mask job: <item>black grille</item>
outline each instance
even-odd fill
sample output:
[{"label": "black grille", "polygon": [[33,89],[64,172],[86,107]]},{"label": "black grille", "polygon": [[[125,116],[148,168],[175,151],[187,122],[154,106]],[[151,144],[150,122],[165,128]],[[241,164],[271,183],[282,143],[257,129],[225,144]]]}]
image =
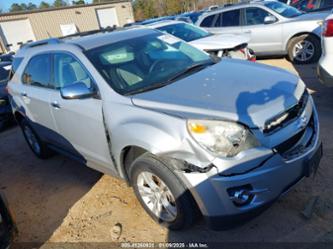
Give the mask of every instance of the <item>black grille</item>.
[{"label": "black grille", "polygon": [[293,148],[303,136],[305,132],[309,127],[312,128],[313,132],[311,137],[307,143],[303,148],[304,149],[305,149],[310,145],[314,135],[315,135],[314,119],[312,114],[312,116],[306,128],[305,128],[287,140],[282,143],[278,145],[274,148],[277,152],[283,156],[284,156],[287,154],[293,154],[292,152],[294,149],[297,150],[297,148]]},{"label": "black grille", "polygon": [[[265,126],[263,131],[265,135],[273,133],[282,128],[286,126],[290,123],[292,122],[300,116],[303,112],[305,108],[308,101],[309,95],[308,91],[306,89],[305,91],[297,104],[285,112],[274,117],[265,122]],[[281,119],[281,121],[278,120]]]}]

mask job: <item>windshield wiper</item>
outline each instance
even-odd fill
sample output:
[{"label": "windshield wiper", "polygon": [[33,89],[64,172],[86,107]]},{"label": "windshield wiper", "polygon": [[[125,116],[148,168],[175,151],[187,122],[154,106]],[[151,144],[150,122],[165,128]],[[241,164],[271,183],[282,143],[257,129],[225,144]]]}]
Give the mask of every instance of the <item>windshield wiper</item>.
[{"label": "windshield wiper", "polygon": [[157,89],[172,83],[173,82],[181,77],[182,77],[195,70],[196,69],[202,69],[206,67],[207,66],[214,64],[214,62],[208,62],[204,63],[200,63],[194,64],[179,72],[169,79],[165,81],[151,85],[146,86],[136,90],[131,91],[125,94],[126,96],[140,93],[152,90]]},{"label": "windshield wiper", "polygon": [[199,70],[204,68],[210,65],[214,64],[214,62],[210,61],[212,62],[200,63],[194,64],[188,67],[176,74],[167,81],[171,81],[171,82],[176,80],[194,71],[195,70]]},{"label": "windshield wiper", "polygon": [[145,92],[156,89],[160,88],[166,85],[172,83],[168,81],[170,80],[164,82],[153,84],[154,85],[149,85],[136,90],[131,91],[123,95],[125,95],[126,96],[140,93]]}]

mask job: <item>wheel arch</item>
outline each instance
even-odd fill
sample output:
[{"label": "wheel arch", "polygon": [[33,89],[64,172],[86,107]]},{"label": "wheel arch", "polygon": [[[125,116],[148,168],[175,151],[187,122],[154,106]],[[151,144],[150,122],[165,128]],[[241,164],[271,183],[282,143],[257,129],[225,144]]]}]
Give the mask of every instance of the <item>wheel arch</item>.
[{"label": "wheel arch", "polygon": [[119,172],[121,176],[123,176],[124,179],[128,185],[131,185],[130,180],[128,173],[128,170],[131,164],[139,157],[145,153],[149,153],[149,149],[145,148],[139,146],[132,145],[124,147],[122,150],[121,149],[119,164],[120,162],[119,169],[122,172]]},{"label": "wheel arch", "polygon": [[317,34],[312,32],[306,31],[302,32],[301,32],[294,34],[290,37],[289,36],[289,40],[288,38],[287,41],[285,45],[285,50],[288,51],[290,43],[291,43],[292,39],[293,39],[300,36],[305,35],[313,36],[314,37],[319,40],[321,39]]}]

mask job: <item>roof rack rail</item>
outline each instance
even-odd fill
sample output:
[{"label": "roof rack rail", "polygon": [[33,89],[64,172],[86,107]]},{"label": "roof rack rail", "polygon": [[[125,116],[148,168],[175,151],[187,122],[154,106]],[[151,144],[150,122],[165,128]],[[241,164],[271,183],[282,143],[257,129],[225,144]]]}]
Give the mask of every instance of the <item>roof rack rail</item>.
[{"label": "roof rack rail", "polygon": [[120,29],[122,28],[114,27],[105,27],[107,28],[102,28],[94,30],[79,32],[72,34],[60,37],[57,39],[64,39],[80,37],[92,35],[92,34],[103,33],[112,32]]},{"label": "roof rack rail", "polygon": [[45,45],[54,44],[58,44],[63,42],[60,39],[56,38],[48,38],[50,39],[39,40],[41,41],[30,42],[23,44],[22,43],[21,49],[33,48],[34,47]]}]

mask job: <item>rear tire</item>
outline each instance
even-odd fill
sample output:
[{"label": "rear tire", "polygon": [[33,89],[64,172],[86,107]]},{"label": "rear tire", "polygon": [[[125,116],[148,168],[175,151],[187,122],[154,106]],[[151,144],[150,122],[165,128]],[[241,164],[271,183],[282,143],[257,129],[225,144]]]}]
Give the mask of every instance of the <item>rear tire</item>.
[{"label": "rear tire", "polygon": [[291,39],[288,46],[288,59],[292,62],[296,64],[306,64],[318,62],[320,58],[322,52],[321,48],[321,44],[319,39],[313,35],[307,34],[305,34]]},{"label": "rear tire", "polygon": [[38,135],[31,126],[26,119],[24,119],[20,122],[20,126],[22,130],[25,139],[33,153],[39,158],[41,159],[45,159],[49,158],[54,154],[53,151],[48,148],[46,144],[42,141]]},{"label": "rear tire", "polygon": [[[134,161],[129,170],[130,180],[136,195],[142,206],[151,217],[158,223],[172,230],[179,230],[190,227],[195,221],[198,215],[198,209],[192,196],[184,186],[180,179],[171,171],[168,163],[149,153],[145,153]],[[154,208],[156,203],[156,210]]]}]

